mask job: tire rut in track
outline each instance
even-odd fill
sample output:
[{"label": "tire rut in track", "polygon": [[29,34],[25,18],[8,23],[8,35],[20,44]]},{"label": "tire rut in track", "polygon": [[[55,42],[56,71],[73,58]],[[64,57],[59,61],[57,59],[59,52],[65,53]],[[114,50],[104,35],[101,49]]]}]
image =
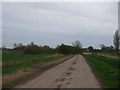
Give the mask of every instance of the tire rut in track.
[{"label": "tire rut in track", "polygon": [[75,68],[74,67],[74,66],[77,62],[79,56],[78,54],[68,69],[65,70],[63,74],[61,74],[60,78],[58,78],[53,82],[56,83],[57,83],[57,88],[60,88],[65,87],[70,84],[70,83],[73,78],[71,77],[72,73],[74,73]]}]

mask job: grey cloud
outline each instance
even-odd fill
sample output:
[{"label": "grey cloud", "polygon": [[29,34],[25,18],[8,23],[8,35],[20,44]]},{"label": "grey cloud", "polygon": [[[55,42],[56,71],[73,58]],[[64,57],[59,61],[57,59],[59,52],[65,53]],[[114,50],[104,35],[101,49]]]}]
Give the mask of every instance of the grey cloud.
[{"label": "grey cloud", "polygon": [[83,44],[84,47],[91,45],[91,44],[98,48],[100,43],[110,44],[111,46],[112,42],[112,37],[114,33],[117,28],[117,16],[118,18],[117,11],[117,3],[113,2],[114,3],[44,3],[40,2],[42,3],[3,3],[3,44],[9,47],[11,47],[13,43],[17,43],[21,42],[25,44],[33,41],[39,44],[43,45],[47,44],[53,47],[54,47],[58,44],[64,43],[69,44],[70,44],[75,40],[80,40]]}]

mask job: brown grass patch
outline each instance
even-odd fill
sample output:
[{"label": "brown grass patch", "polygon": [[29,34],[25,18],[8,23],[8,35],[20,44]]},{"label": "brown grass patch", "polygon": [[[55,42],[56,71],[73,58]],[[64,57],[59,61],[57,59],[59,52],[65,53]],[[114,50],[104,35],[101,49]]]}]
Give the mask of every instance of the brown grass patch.
[{"label": "brown grass patch", "polygon": [[99,56],[103,56],[114,59],[118,59],[118,57],[117,56],[113,56],[106,54],[98,54]]},{"label": "brown grass patch", "polygon": [[87,55],[91,55],[93,53],[89,52],[83,52],[83,54]]},{"label": "brown grass patch", "polygon": [[55,54],[50,56],[44,57],[46,58],[50,58],[59,56],[63,56],[63,54]]}]

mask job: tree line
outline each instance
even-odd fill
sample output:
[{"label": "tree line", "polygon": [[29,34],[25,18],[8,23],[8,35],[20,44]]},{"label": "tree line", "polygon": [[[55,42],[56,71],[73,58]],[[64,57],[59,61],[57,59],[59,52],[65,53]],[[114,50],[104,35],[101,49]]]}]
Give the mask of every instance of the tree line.
[{"label": "tree line", "polygon": [[23,52],[23,54],[38,54],[45,53],[50,54],[51,53],[55,53],[55,50],[54,49],[49,47],[50,46],[44,45],[46,46],[39,46],[33,42],[29,43],[31,44],[25,45],[24,45],[21,43],[17,45],[18,44],[14,44],[14,46],[13,50],[17,50],[16,51],[18,50]]},{"label": "tree line", "polygon": [[[77,40],[73,42],[71,46],[69,45],[62,44],[57,46],[56,48],[52,48],[46,45],[44,46],[39,46],[33,42],[31,42],[31,43],[27,45],[23,45],[22,43],[17,44],[15,43],[13,47],[15,48],[11,49],[7,49],[8,50],[20,51],[24,54],[44,54],[42,53],[49,54],[57,53],[64,54],[78,54],[84,52],[84,48],[82,48],[82,45],[80,41],[78,40]],[[114,46],[107,46],[103,44],[100,45],[101,49],[94,49],[94,47],[92,46],[87,47],[87,50],[90,52],[116,52],[118,53],[120,49],[120,35],[118,30],[117,30],[114,35],[113,38],[114,36],[113,42]],[[1,48],[4,50],[6,50],[6,49],[5,47]]]},{"label": "tree line", "polygon": [[52,48],[46,45],[44,46],[39,46],[33,42],[31,42],[31,43],[27,45],[23,45],[22,43],[16,44],[16,42],[13,46],[13,49],[8,49],[4,47],[3,50],[4,51],[5,50],[14,51],[15,54],[15,50],[17,53],[19,51],[23,53],[24,54],[51,54],[55,53],[66,54],[77,54],[82,52],[82,48],[81,50],[82,47],[80,41],[74,41],[76,42],[72,43],[73,45],[72,46],[63,44],[59,45],[55,48]]}]

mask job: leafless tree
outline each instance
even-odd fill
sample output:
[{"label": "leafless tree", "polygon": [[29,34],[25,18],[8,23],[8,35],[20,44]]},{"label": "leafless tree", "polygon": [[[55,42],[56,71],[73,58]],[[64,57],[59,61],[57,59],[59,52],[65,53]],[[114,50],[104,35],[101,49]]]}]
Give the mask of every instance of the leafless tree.
[{"label": "leafless tree", "polygon": [[73,42],[72,45],[78,48],[82,48],[82,45],[79,40],[77,40]]},{"label": "leafless tree", "polygon": [[17,44],[15,42],[13,46],[15,49],[17,46]]},{"label": "leafless tree", "polygon": [[120,35],[119,30],[116,30],[114,37],[114,38],[113,42],[117,53],[119,52],[120,44]]}]

